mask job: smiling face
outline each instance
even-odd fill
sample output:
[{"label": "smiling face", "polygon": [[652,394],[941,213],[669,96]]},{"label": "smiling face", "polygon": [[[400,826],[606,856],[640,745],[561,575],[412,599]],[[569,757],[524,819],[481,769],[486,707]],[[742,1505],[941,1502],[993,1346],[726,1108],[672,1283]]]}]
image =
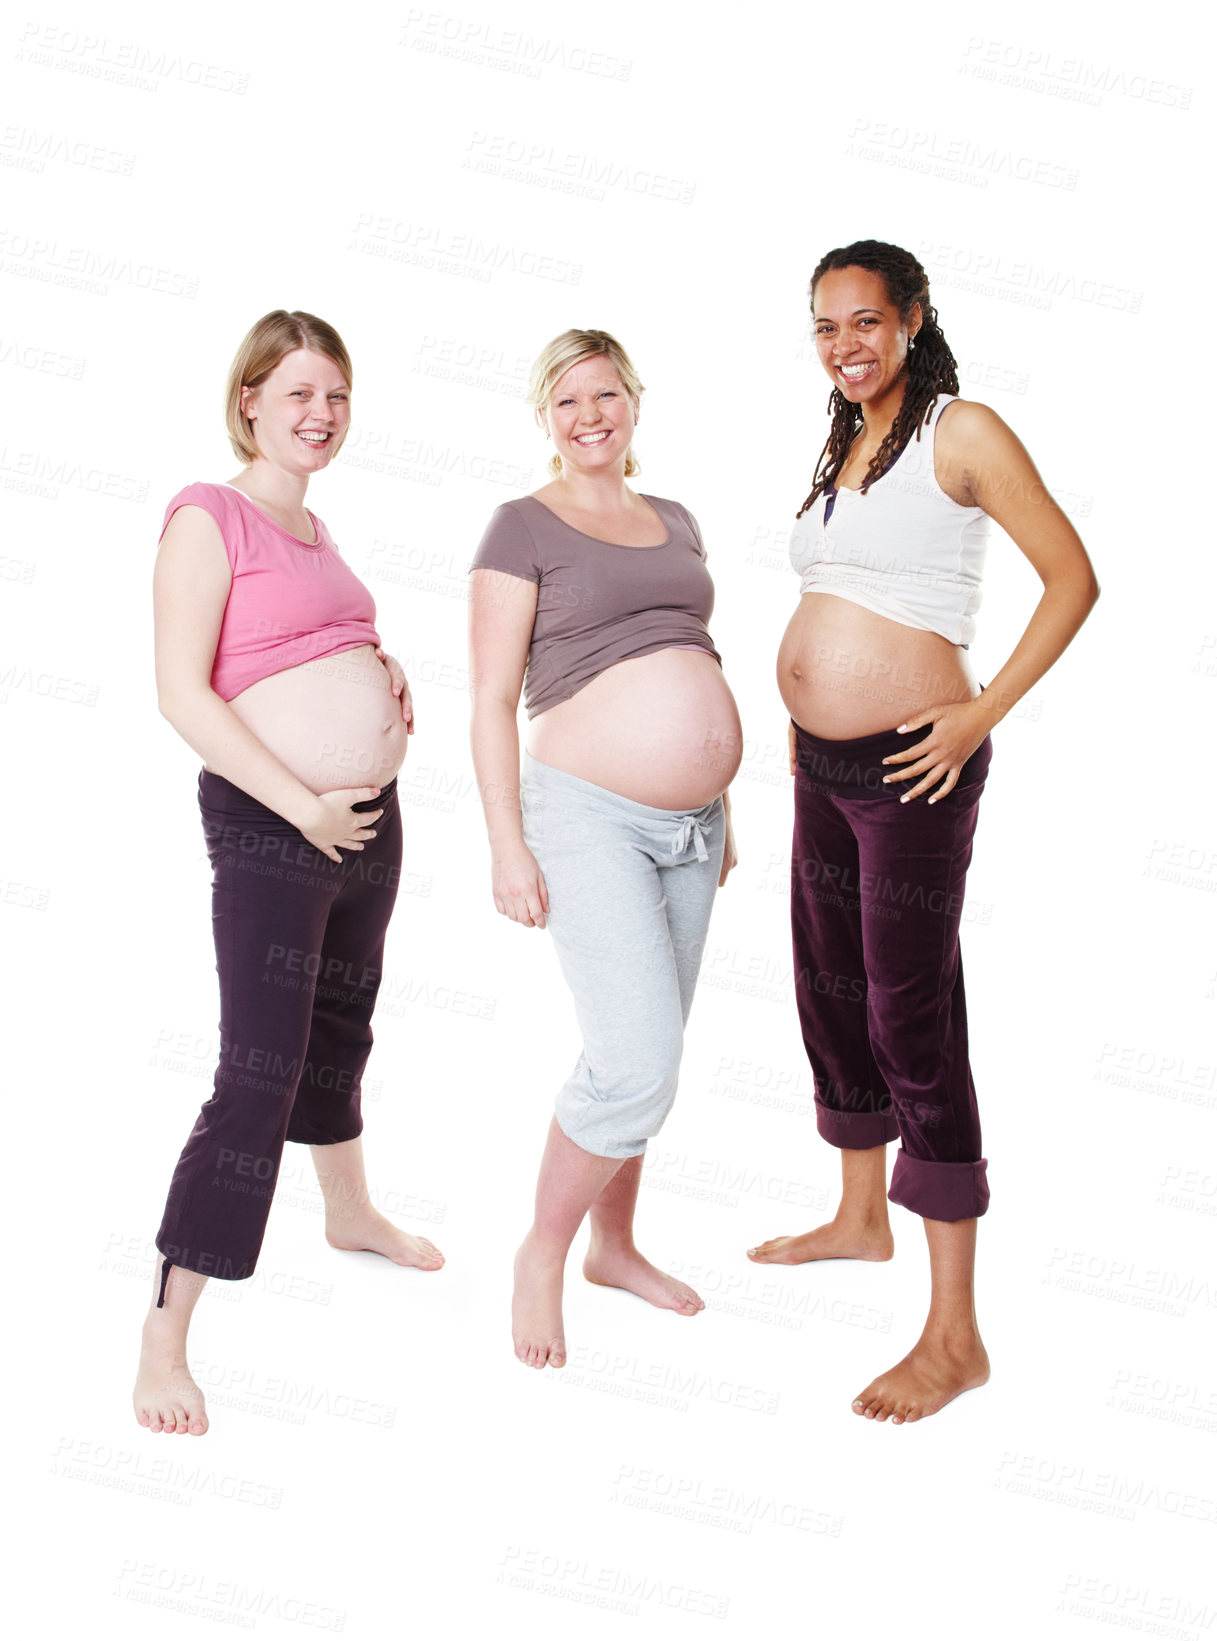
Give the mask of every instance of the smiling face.
[{"label": "smiling face", "polygon": [[823,273],[813,292],[813,329],[818,355],[833,383],[850,403],[877,409],[890,395],[898,405],[904,389],[908,346],[923,322],[920,305],[915,303],[907,321],[902,320],[880,274],[853,266]]},{"label": "smiling face", "polygon": [[326,356],[303,348],[285,355],[268,377],[256,388],[241,388],[241,411],[251,422],[260,457],[285,471],[306,477],[325,467],[340,444],[349,426],[350,389],[340,368]]},{"label": "smiling face", "polygon": [[600,472],[618,462],[624,464],[637,420],[637,408],[607,355],[597,354],[574,365],[557,380],[542,418],[564,467],[586,472]]}]

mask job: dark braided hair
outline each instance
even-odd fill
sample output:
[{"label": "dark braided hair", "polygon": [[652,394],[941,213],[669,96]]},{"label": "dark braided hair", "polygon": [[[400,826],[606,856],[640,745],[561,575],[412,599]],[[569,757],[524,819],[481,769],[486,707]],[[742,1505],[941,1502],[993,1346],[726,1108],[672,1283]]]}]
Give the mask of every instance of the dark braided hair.
[{"label": "dark braided hair", "polygon": [[[929,301],[928,279],[922,266],[910,252],[894,245],[867,239],[827,253],[814,270],[808,294],[813,302],[816,286],[824,273],[855,267],[880,275],[889,301],[897,310],[903,323],[908,320],[915,305],[920,304],[923,323],[907,355],[905,392],[894,422],[869,465],[861,490],[863,495],[909,438],[917,436],[939,394],[959,394],[957,364],[938,324],[936,311]],[[851,443],[864,423],[861,408],[850,403],[835,384],[828,399],[833,423],[815,471],[812,490],[795,517],[801,516],[829,484],[834,483],[846,460]]]}]

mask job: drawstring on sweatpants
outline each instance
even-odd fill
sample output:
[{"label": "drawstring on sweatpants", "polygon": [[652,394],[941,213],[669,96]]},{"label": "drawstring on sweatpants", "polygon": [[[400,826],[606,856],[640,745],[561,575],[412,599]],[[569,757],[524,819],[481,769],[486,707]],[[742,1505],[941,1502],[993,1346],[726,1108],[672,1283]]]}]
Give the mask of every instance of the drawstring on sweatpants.
[{"label": "drawstring on sweatpants", "polygon": [[157,1302],[157,1308],[163,1308],[164,1304],[167,1280],[170,1268],[173,1263],[171,1259],[167,1258],[163,1262],[159,1294]]},{"label": "drawstring on sweatpants", "polygon": [[686,815],[679,821],[671,847],[672,856],[676,856],[685,852],[691,844],[695,847],[698,862],[706,862],[709,857],[701,824],[694,815]]}]

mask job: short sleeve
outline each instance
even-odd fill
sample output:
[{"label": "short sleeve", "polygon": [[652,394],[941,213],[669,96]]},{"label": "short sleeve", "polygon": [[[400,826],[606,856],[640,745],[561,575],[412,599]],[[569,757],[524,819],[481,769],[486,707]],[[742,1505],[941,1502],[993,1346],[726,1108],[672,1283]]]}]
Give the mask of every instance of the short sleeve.
[{"label": "short sleeve", "polygon": [[224,492],[224,487],[196,481],[178,492],[167,505],[161,531],[162,538],[173,515],[181,506],[196,506],[208,513],[218,527],[231,570],[235,573],[237,566],[237,545],[242,533],[239,523],[239,515],[234,519],[235,503]]},{"label": "short sleeve", "polygon": [[494,511],[476,550],[469,569],[493,569],[539,583],[543,574],[535,541],[525,521],[512,503],[503,503]]},{"label": "short sleeve", "polygon": [[688,524],[700,557],[704,563],[707,558],[707,553],[697,520],[681,503],[681,509]]}]

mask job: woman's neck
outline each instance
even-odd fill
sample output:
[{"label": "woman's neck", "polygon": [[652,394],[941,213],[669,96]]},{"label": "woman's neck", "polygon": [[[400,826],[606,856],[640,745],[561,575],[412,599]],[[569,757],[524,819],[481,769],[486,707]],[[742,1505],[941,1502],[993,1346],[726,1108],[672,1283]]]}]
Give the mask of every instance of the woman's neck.
[{"label": "woman's neck", "polygon": [[232,484],[272,514],[277,512],[301,521],[307,516],[304,504],[309,476],[289,473],[260,457],[242,472]]}]

